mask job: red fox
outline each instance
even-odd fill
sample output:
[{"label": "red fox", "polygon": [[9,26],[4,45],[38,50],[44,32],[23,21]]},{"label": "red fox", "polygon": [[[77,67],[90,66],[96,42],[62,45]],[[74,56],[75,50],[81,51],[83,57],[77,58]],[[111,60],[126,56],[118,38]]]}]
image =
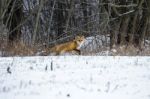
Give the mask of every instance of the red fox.
[{"label": "red fox", "polygon": [[72,41],[57,45],[51,48],[50,47],[50,52],[53,52],[57,55],[65,53],[65,52],[74,51],[78,52],[79,56],[81,54],[80,49],[80,48],[85,40],[85,37],[83,36],[76,36],[78,37],[74,37],[76,38]]}]

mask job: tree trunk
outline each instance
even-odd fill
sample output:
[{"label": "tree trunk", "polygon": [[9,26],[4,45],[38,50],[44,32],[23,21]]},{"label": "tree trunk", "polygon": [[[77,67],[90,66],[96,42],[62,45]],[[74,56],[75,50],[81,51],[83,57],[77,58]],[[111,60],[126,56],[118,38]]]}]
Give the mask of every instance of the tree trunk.
[{"label": "tree trunk", "polygon": [[88,17],[87,4],[87,0],[81,0],[81,4],[83,13],[83,24],[84,28],[83,26],[84,30],[84,31],[88,32]]},{"label": "tree trunk", "polygon": [[141,21],[140,26],[141,27],[139,31],[140,37],[139,39],[140,43],[140,48],[143,48],[144,44],[144,40],[146,32],[147,32],[149,19],[149,10],[147,6],[149,5],[146,5],[150,2],[146,3],[146,1],[143,5],[145,6],[143,7],[148,9],[143,10],[142,17]]},{"label": "tree trunk", "polygon": [[66,34],[68,31],[69,23],[71,19],[73,13],[74,5],[74,0],[70,0],[70,4],[69,8],[68,15],[66,22],[66,23],[65,27],[66,25],[65,29]]},{"label": "tree trunk", "polygon": [[3,21],[5,25],[6,25],[10,32],[9,35],[9,42],[12,42],[20,40],[21,35],[22,33],[21,31],[21,27],[19,25],[21,24],[23,17],[23,11],[22,0],[11,0],[10,4],[9,5],[6,13],[5,14]]},{"label": "tree trunk", "polygon": [[[57,31],[56,34],[57,32],[56,36],[58,37],[62,34],[64,33],[65,26],[64,28],[66,21],[65,17],[64,13],[65,13],[63,9],[65,9],[66,4],[65,6],[64,4],[59,1],[61,0],[57,0],[57,5],[56,3],[57,7],[57,10],[55,10],[56,16],[57,29],[56,27]],[[64,2],[64,0],[61,1]]]},{"label": "tree trunk", "polygon": [[124,16],[121,21],[122,21],[120,28],[120,45],[124,45],[127,44],[127,40],[126,39],[128,30],[128,26],[130,17],[128,16]]}]

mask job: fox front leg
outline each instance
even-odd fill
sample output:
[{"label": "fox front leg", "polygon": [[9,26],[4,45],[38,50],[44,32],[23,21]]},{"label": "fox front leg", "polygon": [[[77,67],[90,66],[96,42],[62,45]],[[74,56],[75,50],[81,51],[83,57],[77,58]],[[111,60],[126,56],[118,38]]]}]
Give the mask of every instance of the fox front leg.
[{"label": "fox front leg", "polygon": [[77,49],[73,50],[75,51],[80,55],[81,55],[81,51]]}]

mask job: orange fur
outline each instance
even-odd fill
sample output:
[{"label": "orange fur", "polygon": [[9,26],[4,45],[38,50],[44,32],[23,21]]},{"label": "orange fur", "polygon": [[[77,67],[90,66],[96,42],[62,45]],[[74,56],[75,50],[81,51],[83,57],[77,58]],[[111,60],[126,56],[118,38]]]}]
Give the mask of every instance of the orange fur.
[{"label": "orange fur", "polygon": [[84,36],[76,36],[78,37],[74,37],[76,38],[72,41],[57,45],[51,48],[50,51],[56,53],[56,55],[57,55],[67,52],[71,51],[75,51],[79,53],[80,55],[80,48],[79,47],[81,46],[85,39]]}]

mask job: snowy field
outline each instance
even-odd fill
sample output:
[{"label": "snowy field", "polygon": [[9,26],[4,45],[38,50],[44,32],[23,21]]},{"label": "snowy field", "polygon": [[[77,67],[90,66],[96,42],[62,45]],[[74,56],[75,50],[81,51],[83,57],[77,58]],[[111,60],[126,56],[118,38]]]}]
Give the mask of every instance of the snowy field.
[{"label": "snowy field", "polygon": [[112,56],[54,56],[40,57],[16,57],[0,58],[0,99],[150,99],[150,57],[122,57],[116,56],[118,57]]}]

